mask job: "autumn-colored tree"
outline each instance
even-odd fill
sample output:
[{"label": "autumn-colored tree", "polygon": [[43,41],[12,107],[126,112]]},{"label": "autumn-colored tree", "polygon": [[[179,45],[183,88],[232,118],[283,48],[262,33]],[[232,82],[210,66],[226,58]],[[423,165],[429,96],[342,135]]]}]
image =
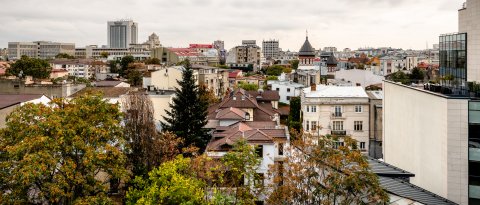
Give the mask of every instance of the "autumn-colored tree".
[{"label": "autumn-colored tree", "polygon": [[294,141],[291,146],[286,149],[287,157],[284,162],[276,165],[271,168],[271,176],[274,182],[269,188],[271,193],[267,201],[272,204],[383,204],[388,202],[388,195],[379,184],[378,178],[370,169],[366,159],[356,147],[356,141],[348,137],[343,138],[343,145],[338,143],[339,139],[329,136],[314,137],[310,135],[306,135],[302,137],[298,136],[298,140]]},{"label": "autumn-colored tree", "polygon": [[125,113],[124,116],[124,130],[127,141],[127,154],[132,171],[134,176],[147,176],[147,173],[162,163],[173,159],[176,155],[180,154],[180,147],[183,142],[182,139],[178,138],[172,133],[167,132],[163,133],[158,133],[154,117],[153,105],[149,97],[145,93],[135,92],[122,97],[121,103]]},{"label": "autumn-colored tree", "polygon": [[11,113],[7,119],[6,128],[0,130],[0,193],[0,204],[72,204],[76,203],[91,204],[107,203],[111,200],[107,197],[110,179],[126,179],[128,175],[125,165],[127,160],[122,150],[125,146],[122,129],[120,125],[121,115],[117,105],[108,103],[98,94],[91,94],[69,100],[59,99],[54,99],[49,106],[41,104],[25,104]]},{"label": "autumn-colored tree", "polygon": [[212,89],[208,89],[206,85],[200,85],[198,89],[199,91],[200,101],[208,103],[208,106],[210,106],[214,104],[219,102],[220,100],[220,99],[216,97],[214,92]]}]

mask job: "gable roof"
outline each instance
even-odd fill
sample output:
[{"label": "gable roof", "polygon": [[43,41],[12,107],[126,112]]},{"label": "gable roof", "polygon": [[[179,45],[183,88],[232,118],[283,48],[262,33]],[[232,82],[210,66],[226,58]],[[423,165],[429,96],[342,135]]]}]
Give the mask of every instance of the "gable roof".
[{"label": "gable roof", "polygon": [[2,109],[8,107],[25,102],[41,98],[41,97],[45,95],[39,94],[0,94],[0,109]]},{"label": "gable roof", "polygon": [[245,119],[245,117],[247,113],[244,111],[237,108],[231,107],[229,108],[223,109],[218,112],[215,118],[218,119],[224,119],[222,120],[228,119],[241,120]]},{"label": "gable roof", "polygon": [[247,91],[247,93],[255,98],[256,98],[257,101],[279,101],[280,97],[278,91],[269,90],[266,90],[262,91]]}]

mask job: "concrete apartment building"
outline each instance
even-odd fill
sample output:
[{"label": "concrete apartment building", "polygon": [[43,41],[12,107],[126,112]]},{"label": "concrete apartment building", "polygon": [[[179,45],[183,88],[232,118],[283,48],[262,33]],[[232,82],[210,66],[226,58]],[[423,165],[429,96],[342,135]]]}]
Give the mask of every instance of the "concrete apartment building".
[{"label": "concrete apartment building", "polygon": [[107,60],[118,60],[127,55],[133,56],[137,60],[143,60],[147,59],[151,57],[151,53],[149,44],[130,44],[129,48],[113,48],[99,47],[96,45],[91,45],[84,48],[76,48],[74,54],[76,58],[91,59],[103,59],[102,54],[105,53],[108,55]]},{"label": "concrete apartment building", "polygon": [[254,40],[243,40],[242,45],[234,47],[228,51],[226,58],[226,63],[231,64],[236,64],[245,65],[246,68],[251,67],[252,71],[256,71],[259,67],[261,64],[262,53],[261,52],[261,48],[256,45],[256,41]]},{"label": "concrete apartment building", "polygon": [[94,77],[96,73],[97,70],[101,71],[102,70],[106,70],[109,68],[103,62],[91,60],[92,59],[55,59],[50,61],[50,64],[54,70],[59,70],[64,69],[68,71],[68,75],[70,76],[74,76],[80,78],[84,78],[88,79]]},{"label": "concrete apartment building", "polygon": [[480,81],[480,55],[480,0],[468,0],[459,11],[459,33],[441,35],[439,39],[440,57],[440,77],[451,76],[452,80],[444,80],[438,85],[427,84],[421,87],[410,86],[384,80],[383,121],[383,155],[386,162],[416,175],[409,182],[459,204],[480,204],[480,101],[478,93],[471,92],[466,82]]},{"label": "concrete apartment building", "polygon": [[279,52],[280,50],[279,45],[279,41],[277,40],[270,40],[266,41],[262,41],[262,50],[264,58],[269,59],[277,59],[279,56]]},{"label": "concrete apartment building", "polygon": [[370,111],[369,97],[362,87],[342,86],[326,86],[313,84],[311,87],[304,88],[301,97],[303,128],[305,132],[314,135],[335,135],[340,137],[337,145],[343,145],[342,137],[346,136],[350,136],[358,141],[358,148],[363,152],[368,153],[369,143],[369,109]]},{"label": "concrete apartment building", "polygon": [[279,93],[280,99],[279,101],[283,103],[289,104],[290,102],[290,98],[293,97],[299,97],[302,92],[302,91],[305,86],[302,84],[297,83],[290,81],[286,79],[285,73],[282,73],[278,79],[279,80],[268,80],[267,85],[272,89],[270,90],[276,91]]},{"label": "concrete apartment building", "polygon": [[134,22],[131,20],[119,20],[117,21],[108,21],[107,24],[107,31],[108,47],[111,48],[128,48],[130,44],[137,44],[138,40],[138,23]]},{"label": "concrete apartment building", "polygon": [[27,56],[31,58],[50,59],[54,59],[57,54],[64,53],[74,56],[75,54],[75,43],[64,43],[45,41],[36,41],[34,42],[8,42],[8,56],[9,60],[16,60],[20,59],[23,55]]}]

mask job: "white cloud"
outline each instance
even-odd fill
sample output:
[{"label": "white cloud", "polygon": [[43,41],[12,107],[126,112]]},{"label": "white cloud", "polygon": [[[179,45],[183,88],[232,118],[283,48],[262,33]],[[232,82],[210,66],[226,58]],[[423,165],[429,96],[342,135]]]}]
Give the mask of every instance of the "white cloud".
[{"label": "white cloud", "polygon": [[407,48],[424,48],[427,41],[431,44],[437,42],[439,34],[457,31],[457,10],[464,0],[301,0],[140,0],[104,0],[100,1],[90,0],[17,0],[0,2],[2,13],[2,23],[0,27],[0,47],[6,47],[8,41],[24,41],[47,40],[63,42],[72,42],[79,46],[95,44],[106,44],[106,21],[115,19],[130,18],[139,23],[139,41],[143,42],[151,32],[156,32],[165,46],[187,46],[190,43],[210,43],[218,39],[225,40],[227,48],[240,44],[242,39],[256,39],[259,46],[262,39],[278,38],[283,49],[298,50],[303,42],[306,28],[309,32],[309,37],[314,47],[336,46],[340,49],[347,47],[354,48],[366,46],[387,46]]}]

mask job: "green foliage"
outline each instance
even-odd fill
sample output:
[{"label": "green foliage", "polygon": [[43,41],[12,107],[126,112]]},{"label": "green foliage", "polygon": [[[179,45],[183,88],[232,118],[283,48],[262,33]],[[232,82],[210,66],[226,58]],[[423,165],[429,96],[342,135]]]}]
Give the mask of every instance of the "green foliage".
[{"label": "green foliage", "polygon": [[241,88],[248,91],[257,91],[259,88],[257,84],[253,84],[245,83],[241,81],[240,81],[237,86],[239,87],[237,88]]},{"label": "green foliage", "polygon": [[108,64],[111,73],[118,73],[122,70],[120,68],[119,70],[120,62],[119,60],[111,60],[113,61],[109,61]]},{"label": "green foliage", "polygon": [[283,72],[285,72],[283,71],[287,69],[283,66],[277,65],[273,65],[267,68],[266,69],[266,74],[269,75],[278,76]]},{"label": "green foliage", "polygon": [[143,74],[139,71],[135,69],[129,69],[128,71],[127,69],[127,74],[126,78],[127,78],[129,83],[133,86],[142,86],[143,80]]},{"label": "green foliage", "polygon": [[296,70],[297,69],[299,64],[299,60],[294,60],[290,61],[290,62],[292,69]]},{"label": "green foliage", "polygon": [[126,179],[128,174],[125,168],[126,157],[121,149],[125,147],[122,129],[120,125],[121,114],[118,107],[103,100],[102,96],[95,94],[78,97],[71,100],[54,99],[50,106],[39,104],[26,104],[18,108],[9,115],[7,119],[6,128],[0,130],[0,191],[2,195],[0,199],[0,204],[45,204],[106,203],[111,202],[107,195],[109,189],[108,185],[109,179]]},{"label": "green foliage", "polygon": [[420,69],[416,67],[414,68],[413,68],[409,77],[411,80],[422,81],[423,81],[425,76],[424,71],[423,71]]},{"label": "green foliage", "polygon": [[175,133],[178,137],[183,138],[186,147],[191,146],[199,147],[202,152],[205,149],[207,144],[210,139],[206,129],[202,128],[207,124],[207,116],[208,102],[202,101],[200,95],[198,87],[195,83],[193,76],[193,71],[188,60],[186,62],[185,69],[182,74],[182,80],[177,82],[179,87],[175,89],[175,94],[170,105],[171,111],[166,110],[166,115],[162,124],[163,129]]},{"label": "green foliage", "polygon": [[271,80],[278,80],[278,76],[268,76],[266,79],[266,81]]},{"label": "green foliage", "polygon": [[217,65],[216,67],[224,69],[230,69],[230,67],[226,65]]},{"label": "green foliage", "polygon": [[128,68],[128,67],[130,64],[135,62],[135,60],[133,56],[127,55],[129,56],[124,56],[120,61],[120,65],[121,71],[118,73],[121,75],[123,75]]},{"label": "green foliage", "polygon": [[163,163],[160,167],[153,170],[149,173],[148,179],[144,179],[137,177],[134,182],[135,187],[129,190],[126,197],[126,204],[178,204],[185,205],[206,204],[204,198],[205,194],[203,190],[204,182],[196,178],[195,173],[192,172],[190,168],[190,158],[184,158],[180,155],[175,160]]},{"label": "green foliage", "polygon": [[103,51],[105,52],[101,52],[100,55],[102,58],[108,58],[109,54],[110,53]]},{"label": "green foliage", "polygon": [[160,59],[156,58],[150,58],[146,60],[145,59],[145,64],[154,64],[159,65],[160,63]]},{"label": "green foliage", "polygon": [[396,72],[392,74],[391,73],[390,79],[396,82],[401,82],[402,84],[406,84],[410,82],[409,76],[403,72],[402,71],[398,71]]},{"label": "green foliage", "polygon": [[23,72],[23,76],[21,77],[28,76],[32,76],[33,78],[44,79],[49,77],[52,69],[48,62],[48,61],[40,59],[34,58],[30,58],[26,56],[22,56],[21,59],[12,64],[11,67],[6,70],[6,73],[10,75],[19,76],[19,75],[21,71]]},{"label": "green foliage", "polygon": [[55,58],[60,58],[71,59],[75,59],[75,57],[66,53],[60,53],[56,55]]}]

